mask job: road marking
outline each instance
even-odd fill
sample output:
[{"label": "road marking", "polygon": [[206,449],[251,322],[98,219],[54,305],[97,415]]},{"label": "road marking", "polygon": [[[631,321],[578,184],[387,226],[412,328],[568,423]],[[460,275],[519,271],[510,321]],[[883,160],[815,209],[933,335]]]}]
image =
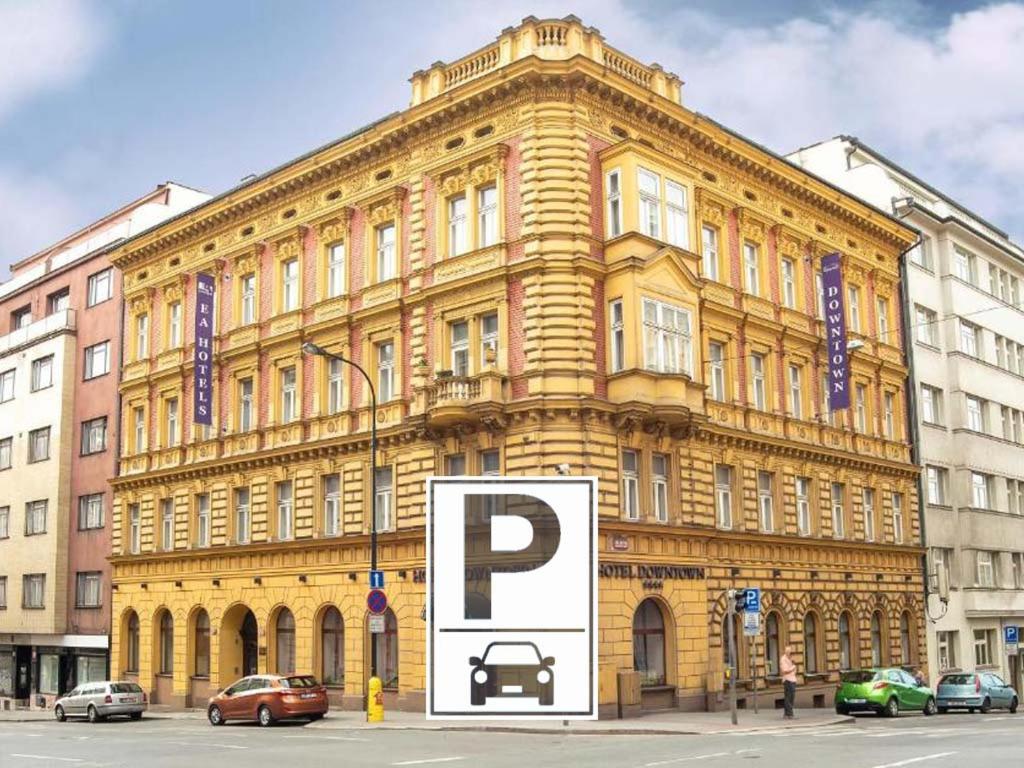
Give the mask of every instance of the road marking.
[{"label": "road marking", "polygon": [[18,753],[13,753],[9,756],[29,759],[46,760],[65,762],[73,762],[75,763],[84,762],[84,759],[49,756]]},{"label": "road marking", "polygon": [[286,735],[281,738],[288,739],[299,739],[303,740],[316,739],[320,739],[355,742],[366,742],[370,739],[353,737],[333,736],[310,734],[312,735]]},{"label": "road marking", "polygon": [[458,761],[466,758],[459,756],[455,756],[453,757],[447,757],[424,759],[397,762],[390,764],[393,766],[401,766],[426,764],[447,762]]},{"label": "road marking", "polygon": [[660,766],[690,761],[694,761],[731,755],[729,752],[719,752],[700,755],[677,758],[666,760],[646,763],[644,768],[651,768],[654,766]]},{"label": "road marking", "polygon": [[957,751],[951,751],[911,758],[901,761],[874,766],[873,768],[897,768],[903,766],[928,760],[937,759],[957,754]]},{"label": "road marking", "polygon": [[1000,716],[988,717],[982,719],[987,722],[992,721],[1017,720],[1015,719],[1019,719],[1012,715],[1006,715]]},{"label": "road marking", "polygon": [[241,750],[248,749],[248,747],[239,745],[208,742],[197,742],[175,741],[168,741],[164,743],[172,744],[196,747],[216,747],[228,749],[239,749]]}]

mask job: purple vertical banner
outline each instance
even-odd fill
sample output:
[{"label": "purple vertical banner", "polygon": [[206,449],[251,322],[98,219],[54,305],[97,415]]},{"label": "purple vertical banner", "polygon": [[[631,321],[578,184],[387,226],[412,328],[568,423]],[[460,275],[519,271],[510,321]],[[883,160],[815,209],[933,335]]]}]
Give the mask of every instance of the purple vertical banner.
[{"label": "purple vertical banner", "polygon": [[215,282],[212,276],[205,274],[196,274],[196,285],[194,355],[194,397],[193,422],[197,424],[212,425],[212,341],[213,331]]},{"label": "purple vertical banner", "polygon": [[828,407],[830,411],[850,408],[850,396],[848,384],[848,354],[846,334],[845,314],[840,257],[840,253],[829,253],[822,257],[822,276],[824,299],[825,325],[828,357]]}]

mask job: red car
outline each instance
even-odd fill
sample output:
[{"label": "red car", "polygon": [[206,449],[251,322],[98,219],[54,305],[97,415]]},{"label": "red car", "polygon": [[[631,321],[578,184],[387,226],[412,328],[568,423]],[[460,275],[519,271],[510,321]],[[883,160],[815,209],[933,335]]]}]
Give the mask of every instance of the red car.
[{"label": "red car", "polygon": [[275,720],[291,718],[305,718],[311,721],[320,720],[327,712],[329,707],[326,689],[313,677],[306,675],[255,675],[241,679],[211,699],[208,706],[208,720],[215,726],[222,725],[229,720],[255,720],[262,726],[270,726]]}]

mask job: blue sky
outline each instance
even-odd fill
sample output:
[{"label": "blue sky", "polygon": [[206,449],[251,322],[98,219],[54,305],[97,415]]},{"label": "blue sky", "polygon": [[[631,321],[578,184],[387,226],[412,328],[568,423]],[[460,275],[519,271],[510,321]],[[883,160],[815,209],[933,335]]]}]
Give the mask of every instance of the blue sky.
[{"label": "blue sky", "polygon": [[594,0],[590,2],[361,2],[229,0],[0,0],[0,281],[7,266],[169,179],[216,193],[409,103],[408,75],[438,59],[452,60],[486,43],[527,14],[547,17],[573,13],[600,29],[609,43],[645,62],[657,61],[685,79],[684,102],[781,153],[841,133],[854,134],[1021,239],[1024,229],[1024,31],[1024,3],[845,2],[831,6],[805,0],[709,2]]}]

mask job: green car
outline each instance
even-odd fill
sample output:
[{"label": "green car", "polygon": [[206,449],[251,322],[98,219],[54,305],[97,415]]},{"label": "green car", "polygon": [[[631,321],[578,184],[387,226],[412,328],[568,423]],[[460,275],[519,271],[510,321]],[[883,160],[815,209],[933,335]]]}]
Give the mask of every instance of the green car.
[{"label": "green car", "polygon": [[930,688],[918,685],[913,676],[899,668],[881,668],[877,669],[855,670],[841,673],[840,682],[835,695],[835,709],[838,714],[844,715],[856,712],[869,711],[895,718],[902,710],[921,711],[926,715],[934,715],[937,710],[934,694]]}]

